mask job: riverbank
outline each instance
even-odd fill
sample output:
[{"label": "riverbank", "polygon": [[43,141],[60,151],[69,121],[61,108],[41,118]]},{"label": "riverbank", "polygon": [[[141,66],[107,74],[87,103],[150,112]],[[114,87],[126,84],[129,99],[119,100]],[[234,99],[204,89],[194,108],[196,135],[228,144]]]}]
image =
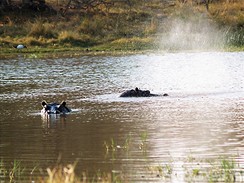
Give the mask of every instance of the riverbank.
[{"label": "riverbank", "polygon": [[[202,50],[231,50],[240,51],[244,50],[244,4],[240,1],[231,2],[221,1],[209,4],[208,11],[204,4],[198,4],[191,2],[168,1],[163,3],[161,1],[153,0],[155,1],[127,4],[122,2],[114,3],[113,6],[107,7],[99,6],[94,9],[80,9],[76,8],[68,9],[65,15],[61,15],[58,9],[63,8],[53,4],[49,1],[46,1],[50,7],[56,9],[56,13],[44,12],[28,11],[24,13],[20,11],[12,11],[0,12],[0,47],[1,49],[0,58],[12,58],[17,56],[21,53],[28,57],[54,57],[64,55],[87,55],[110,53],[139,52],[147,50],[157,51]],[[22,43],[28,47],[24,50],[17,50],[12,47]]]},{"label": "riverbank", "polygon": [[148,54],[152,53],[156,54],[160,54],[168,52],[209,52],[218,51],[223,52],[221,51],[232,52],[240,52],[244,51],[244,46],[242,47],[237,47],[231,46],[233,47],[227,47],[216,50],[211,49],[199,50],[171,50],[149,49],[125,49],[124,47],[120,49],[119,48],[115,49],[100,49],[104,47],[96,47],[88,49],[80,48],[80,47],[58,48],[52,48],[54,47],[47,48],[35,47],[27,48],[22,50],[18,50],[14,48],[2,48],[0,54],[0,59],[12,59],[16,58],[20,56],[27,59],[34,59],[47,58],[51,59],[58,58],[70,58],[84,56],[101,56],[105,55],[116,56],[122,55],[141,54]]}]

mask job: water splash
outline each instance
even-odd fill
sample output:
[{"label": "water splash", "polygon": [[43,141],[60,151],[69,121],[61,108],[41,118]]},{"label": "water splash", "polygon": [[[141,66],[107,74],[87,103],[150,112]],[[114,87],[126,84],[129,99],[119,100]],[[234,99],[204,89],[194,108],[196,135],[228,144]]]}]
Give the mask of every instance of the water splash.
[{"label": "water splash", "polygon": [[203,16],[192,19],[187,19],[177,18],[172,20],[168,20],[164,25],[160,31],[163,32],[160,43],[160,48],[164,50],[214,50],[223,48],[225,44],[225,38],[224,34],[225,30],[219,28],[215,23],[204,16]]}]

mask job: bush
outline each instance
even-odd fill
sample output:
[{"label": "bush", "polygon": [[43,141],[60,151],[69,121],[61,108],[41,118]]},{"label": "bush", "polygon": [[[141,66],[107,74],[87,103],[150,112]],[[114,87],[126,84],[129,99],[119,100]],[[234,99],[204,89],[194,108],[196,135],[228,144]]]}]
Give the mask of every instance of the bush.
[{"label": "bush", "polygon": [[69,31],[62,31],[59,35],[58,37],[59,43],[64,44],[68,44],[73,46],[77,46],[86,47],[93,45],[95,41],[91,41],[93,40],[87,35],[81,35],[77,33],[79,32]]},{"label": "bush", "polygon": [[27,26],[26,26],[29,31],[29,36],[32,36],[37,38],[40,37],[51,38],[55,38],[57,37],[57,33],[54,31],[55,25],[48,23],[43,23],[43,21],[41,20],[37,20],[33,23],[28,22]]},{"label": "bush", "polygon": [[102,36],[106,35],[108,29],[109,31],[110,27],[109,23],[111,23],[111,20],[107,19],[106,17],[100,16],[96,15],[98,16],[88,17],[84,18],[84,19],[78,28],[78,31],[82,33],[91,35],[96,36]]}]

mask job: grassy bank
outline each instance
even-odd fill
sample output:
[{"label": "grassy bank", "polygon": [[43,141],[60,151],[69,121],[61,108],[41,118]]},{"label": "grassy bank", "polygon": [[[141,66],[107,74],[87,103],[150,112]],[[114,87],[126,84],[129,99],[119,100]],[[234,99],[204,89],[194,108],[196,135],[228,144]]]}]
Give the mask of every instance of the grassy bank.
[{"label": "grassy bank", "polygon": [[[116,3],[109,7],[99,6],[94,9],[89,10],[77,9],[69,9],[65,15],[61,15],[57,9],[56,13],[44,12],[26,12],[10,11],[1,13],[0,32],[0,46],[1,50],[0,57],[13,57],[19,54],[12,46],[24,43],[27,47],[22,53],[41,55],[45,56],[49,53],[56,55],[62,52],[80,52],[77,54],[83,54],[101,52],[156,50],[171,50],[214,49],[244,50],[244,3],[240,0],[230,4],[223,0],[209,5],[209,10],[207,11],[205,5],[192,2],[182,3],[178,1],[168,1],[163,3],[159,0],[155,0],[151,2],[134,3],[130,6],[125,3]],[[60,8],[48,1],[51,7],[58,9]],[[198,47],[199,43],[203,44]]]}]

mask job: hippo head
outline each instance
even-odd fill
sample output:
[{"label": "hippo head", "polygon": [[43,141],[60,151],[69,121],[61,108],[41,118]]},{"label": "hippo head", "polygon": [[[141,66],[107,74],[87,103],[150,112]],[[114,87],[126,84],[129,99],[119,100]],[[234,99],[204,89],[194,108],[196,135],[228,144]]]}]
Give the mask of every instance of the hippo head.
[{"label": "hippo head", "polygon": [[48,104],[46,101],[42,101],[43,110],[42,108],[41,113],[44,114],[65,114],[71,112],[71,108],[70,110],[66,105],[66,102],[65,101],[61,102],[61,104],[56,103],[52,103]]},{"label": "hippo head", "polygon": [[149,90],[140,90],[140,89],[136,87],[135,89],[128,90],[121,94],[120,97],[147,97],[156,96],[160,96],[156,94],[151,94]]},{"label": "hippo head", "polygon": [[148,90],[143,91],[141,92],[141,96],[145,97],[149,97],[150,95],[150,91]]}]

